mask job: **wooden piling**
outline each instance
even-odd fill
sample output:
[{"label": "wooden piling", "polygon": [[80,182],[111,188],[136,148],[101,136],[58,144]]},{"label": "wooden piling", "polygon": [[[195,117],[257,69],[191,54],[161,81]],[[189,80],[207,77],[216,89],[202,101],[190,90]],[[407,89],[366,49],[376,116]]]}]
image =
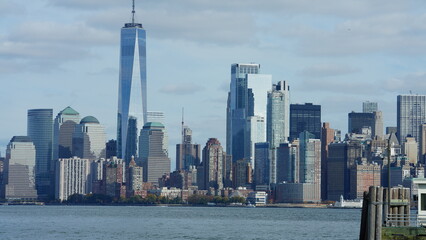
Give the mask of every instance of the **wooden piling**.
[{"label": "wooden piling", "polygon": [[384,188],[383,191],[383,204],[384,202],[383,207],[384,205],[383,210],[383,223],[387,225],[388,224],[388,220],[387,220],[389,212],[388,198],[388,194],[389,188]]},{"label": "wooden piling", "polygon": [[[404,226],[405,224],[404,214],[405,210],[405,207],[402,203],[398,208],[398,213],[399,219],[398,224],[399,222],[398,226]],[[398,199],[401,203],[405,198],[405,190],[403,188],[399,188],[398,191]]]},{"label": "wooden piling", "polygon": [[374,240],[375,238],[375,233],[376,213],[376,209],[375,204],[377,195],[376,194],[376,187],[372,186],[371,185],[369,189],[370,193],[370,198],[368,210],[368,240]]},{"label": "wooden piling", "polygon": [[[410,224],[410,204],[406,205],[405,207],[404,214],[406,217],[405,226],[409,226]],[[411,197],[411,194],[410,189],[406,188],[405,191],[405,198],[409,204]]]},{"label": "wooden piling", "polygon": [[377,202],[376,209],[376,213],[375,232],[375,239],[377,240],[381,240],[382,230],[382,221],[383,203],[383,187],[376,187],[377,191],[376,196],[376,204]]},{"label": "wooden piling", "polygon": [[361,222],[359,239],[362,240],[367,240],[367,232],[368,212],[369,194],[367,191],[364,191],[363,196],[362,213],[361,218]]}]

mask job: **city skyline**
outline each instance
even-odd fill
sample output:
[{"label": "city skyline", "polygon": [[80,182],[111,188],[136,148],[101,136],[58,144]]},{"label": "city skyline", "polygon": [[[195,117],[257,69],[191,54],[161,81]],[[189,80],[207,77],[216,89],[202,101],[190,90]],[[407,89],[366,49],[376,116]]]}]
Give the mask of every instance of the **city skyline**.
[{"label": "city skyline", "polygon": [[[272,74],[272,83],[285,79],[292,88],[291,103],[311,102],[322,106],[322,121],[331,123],[329,127],[339,129],[346,134],[347,114],[352,111],[361,112],[363,100],[377,102],[384,115],[384,126],[396,126],[396,96],[414,90],[421,95],[426,89],[421,80],[426,76],[421,49],[425,43],[417,43],[418,37],[409,34],[403,36],[405,29],[424,34],[425,30],[414,23],[421,22],[424,17],[418,13],[426,6],[420,2],[415,2],[410,6],[396,4],[379,9],[380,4],[362,1],[354,10],[336,3],[329,8],[343,11],[337,15],[322,9],[305,9],[303,4],[273,1],[267,6],[256,5],[255,1],[248,1],[247,6],[237,10],[235,3],[198,3],[190,5],[191,1],[183,1],[180,7],[171,3],[165,8],[165,0],[155,3],[137,1],[136,18],[148,30],[147,39],[152,46],[147,45],[148,71],[148,111],[164,111],[170,138],[169,149],[173,151],[175,144],[180,142],[180,107],[187,108],[186,121],[193,130],[195,143],[203,144],[209,137],[217,137],[224,145],[226,120],[225,111],[227,92],[229,88],[229,67],[231,63],[254,62],[262,65],[262,73]],[[130,3],[107,1],[101,6],[91,2],[65,1],[57,2],[45,0],[32,2],[25,5],[0,1],[0,12],[6,16],[1,23],[3,29],[0,35],[0,72],[5,79],[10,79],[1,90],[2,109],[8,113],[0,121],[4,127],[0,139],[0,149],[4,157],[6,146],[12,136],[25,135],[26,110],[40,108],[53,108],[53,116],[69,105],[80,112],[82,116],[93,115],[105,125],[109,139],[116,138],[116,109],[119,48],[119,30],[122,24],[131,20]],[[237,15],[236,24],[251,23],[260,33],[255,36],[248,35],[247,29],[231,29],[236,32],[225,34],[229,29],[225,21],[232,21],[226,7],[233,9]],[[327,44],[316,48],[309,36],[321,42],[328,40],[342,40],[333,52]],[[277,23],[268,26],[281,12],[289,20],[280,26],[289,32],[274,31]],[[5,104],[18,90],[23,96],[12,104]],[[355,40],[365,38],[367,33],[374,41],[358,45]],[[388,36],[403,41],[407,36],[407,45],[386,40]],[[216,24],[209,25],[211,32],[204,30],[203,24],[210,21]],[[234,34],[248,37],[244,41],[234,40]],[[407,26],[391,25],[400,19]],[[314,16],[321,20],[316,23],[312,22]],[[301,20],[304,14],[308,15],[307,20]],[[283,9],[274,11],[271,6]],[[261,16],[271,12],[271,17]],[[193,26],[190,31],[184,26]],[[372,62],[377,69],[371,69]],[[311,46],[302,51],[303,46]]]}]

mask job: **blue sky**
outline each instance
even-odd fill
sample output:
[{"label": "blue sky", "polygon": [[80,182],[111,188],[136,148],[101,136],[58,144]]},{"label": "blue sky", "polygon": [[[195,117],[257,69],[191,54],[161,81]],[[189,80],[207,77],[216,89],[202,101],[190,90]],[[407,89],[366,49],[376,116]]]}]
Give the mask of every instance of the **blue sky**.
[{"label": "blue sky", "polygon": [[[230,64],[238,62],[253,62],[261,64],[261,72],[273,75],[273,83],[283,79],[290,83],[292,103],[311,102],[322,105],[322,120],[330,122],[332,127],[347,131],[347,114],[351,111],[361,111],[363,101],[377,101],[384,114],[385,126],[396,126],[396,95],[410,92],[426,94],[426,1],[362,0],[333,1],[283,0],[214,0],[136,0],[136,19],[147,31],[148,109],[165,112],[170,141],[170,157],[174,160],[174,146],[180,139],[181,108],[185,107],[186,122],[193,130],[195,142],[204,144],[209,137],[216,137],[225,145],[225,117],[226,99],[230,78]],[[33,108],[54,108],[54,115],[67,106],[71,106],[83,116],[92,115],[105,125],[109,138],[115,138],[118,85],[119,40],[120,28],[131,19],[131,1],[103,0],[54,0],[14,1],[0,0],[0,98],[1,116],[0,149],[2,153],[13,135],[26,135],[26,110]]]}]

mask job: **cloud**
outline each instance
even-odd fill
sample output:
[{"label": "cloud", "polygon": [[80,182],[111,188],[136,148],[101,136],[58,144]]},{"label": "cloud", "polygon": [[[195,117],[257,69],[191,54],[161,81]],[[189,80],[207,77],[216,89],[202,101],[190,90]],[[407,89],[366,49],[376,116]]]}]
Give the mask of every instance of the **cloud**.
[{"label": "cloud", "polygon": [[359,72],[360,70],[357,69],[349,66],[345,66],[336,64],[317,64],[319,65],[314,65],[304,68],[301,72],[300,70],[300,75],[307,77],[318,78],[329,77],[345,75]]},{"label": "cloud", "polygon": [[182,95],[189,95],[194,94],[199,92],[204,91],[204,87],[191,83],[181,83],[179,84],[169,84],[164,86],[159,90],[160,92],[165,94]]},{"label": "cloud", "polygon": [[400,93],[407,93],[412,92],[415,94],[424,94],[426,91],[426,72],[414,72],[416,73],[411,73],[401,77],[397,77],[386,80],[384,82],[383,88],[388,91],[393,92]]}]

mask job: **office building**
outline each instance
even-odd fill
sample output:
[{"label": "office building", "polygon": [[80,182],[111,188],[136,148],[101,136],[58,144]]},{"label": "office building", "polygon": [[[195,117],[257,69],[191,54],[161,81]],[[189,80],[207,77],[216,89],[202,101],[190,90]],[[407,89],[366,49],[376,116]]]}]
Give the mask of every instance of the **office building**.
[{"label": "office building", "polygon": [[378,110],[378,103],[376,102],[365,101],[367,102],[363,102],[363,113],[370,113],[377,112]]},{"label": "office building", "polygon": [[105,161],[104,171],[103,175],[104,175],[103,183],[104,183],[105,194],[114,198],[126,197],[126,190],[125,185],[123,185],[125,178],[125,164],[123,160],[117,158],[113,158],[106,162]]},{"label": "office building", "polygon": [[52,198],[54,191],[53,192],[54,187],[52,184],[53,168],[52,164],[53,144],[53,109],[28,109],[27,128],[27,134],[33,142],[36,150],[36,165],[35,169],[36,177],[36,186],[38,197],[42,199]]},{"label": "office building", "polygon": [[426,123],[425,123],[420,126],[420,134],[419,151],[419,155],[421,163],[426,163]]},{"label": "office building", "polygon": [[106,144],[106,158],[108,159],[112,157],[117,156],[117,141],[113,139],[109,140]]},{"label": "office building", "polygon": [[399,142],[401,145],[405,141],[406,137],[414,137],[417,143],[420,137],[420,126],[426,122],[426,95],[397,95],[397,133]]},{"label": "office building", "polygon": [[334,142],[329,145],[327,165],[327,195],[327,200],[335,201],[339,200],[341,195],[346,199],[351,199],[350,190],[351,183],[350,180],[350,169],[354,167],[360,160],[362,156],[362,144],[358,141],[352,141],[350,142]]},{"label": "office building", "polygon": [[334,142],[335,134],[335,133],[334,129],[331,129],[330,126],[328,122],[324,122],[323,125],[322,129],[321,142],[321,199],[325,200],[327,197],[327,165],[328,151],[328,147],[330,143]]},{"label": "office building", "polygon": [[272,90],[268,92],[267,113],[267,140],[271,145],[272,148],[277,148],[282,143],[288,142],[290,131],[290,89],[288,85],[285,81],[281,81],[273,85]]},{"label": "office building", "polygon": [[147,122],[158,122],[164,125],[165,125],[165,116],[164,112],[158,111],[147,111]]},{"label": "office building", "polygon": [[300,164],[299,159],[299,140],[295,140],[290,143],[282,143],[277,149],[277,184],[282,182],[295,183],[299,183],[299,168]]},{"label": "office building", "polygon": [[232,181],[234,189],[236,189],[240,187],[250,187],[252,183],[252,173],[253,167],[252,169],[251,163],[243,159],[239,160],[235,161],[234,160],[232,173],[233,181]]},{"label": "office building", "polygon": [[181,144],[177,144],[176,147],[176,170],[189,170],[191,166],[198,166],[201,162],[200,158],[201,150],[201,146],[198,144],[193,144],[192,141],[192,131],[189,127],[185,126],[183,126],[182,133],[182,140]]},{"label": "office building", "polygon": [[270,180],[271,170],[270,164],[271,162],[271,152],[270,145],[267,141],[263,143],[256,143],[255,146],[255,157],[254,178],[254,182],[256,185],[256,187],[260,185],[265,185],[269,186],[271,179]]},{"label": "office building", "polygon": [[350,133],[354,133],[361,134],[363,128],[370,128],[371,130],[371,137],[373,138],[376,136],[383,138],[383,119],[381,110],[376,112],[368,113],[360,113],[352,112],[348,114],[348,132]]},{"label": "office building", "polygon": [[29,137],[25,136],[14,136],[9,143],[6,150],[6,158],[4,162],[3,177],[3,183],[1,189],[0,197],[9,200],[37,200],[37,192],[35,187],[36,175],[35,177],[36,157],[36,150],[35,146]]},{"label": "office building", "polygon": [[315,139],[315,135],[312,134],[306,131],[299,134],[299,160],[300,168],[299,179],[300,183],[306,183],[314,185],[313,190],[314,190],[313,195],[314,199],[321,201],[321,142],[319,139]]},{"label": "office building", "polygon": [[165,128],[163,124],[155,122],[147,122],[144,126],[141,132],[139,143],[139,148],[140,164],[137,164],[143,167],[143,172],[144,182],[149,182],[154,184],[158,184],[158,179],[162,177],[166,173],[170,173],[170,160],[168,156],[167,149],[168,146],[164,145],[164,134]]},{"label": "office building", "polygon": [[76,157],[72,157],[74,158],[60,159],[57,161],[56,172],[56,193],[55,198],[61,201],[67,200],[70,195],[76,194],[80,194],[84,195],[92,192],[91,164],[91,161],[88,159],[84,159]]},{"label": "office building", "polygon": [[119,79],[118,100],[117,129],[117,154],[119,158],[124,158],[126,163],[130,162],[132,156],[137,156],[138,151],[137,149],[138,131],[142,131],[142,127],[147,121],[147,83],[146,60],[146,34],[145,30],[141,24],[134,21],[134,7],[133,10],[132,23],[126,23],[121,30],[120,53]]},{"label": "office building", "polygon": [[406,137],[406,138],[403,145],[404,153],[405,154],[408,161],[412,164],[416,165],[418,161],[418,144],[415,139],[414,137]]},{"label": "office building", "polygon": [[217,190],[223,188],[223,162],[226,158],[226,154],[223,149],[219,141],[215,138],[210,138],[203,149],[203,156],[202,163],[204,172],[203,177],[204,175],[204,182],[203,180],[204,186],[200,189],[208,190],[209,188],[213,188]]},{"label": "office building", "polygon": [[68,158],[72,157],[72,141],[74,130],[76,125],[80,123],[80,117],[79,113],[69,106],[59,112],[54,121],[53,137],[53,160],[56,160],[60,158]]},{"label": "office building", "polygon": [[391,134],[392,133],[397,134],[397,127],[386,127],[386,135]]},{"label": "office building", "polygon": [[[234,161],[245,158],[251,160],[253,159],[253,148],[252,147],[257,140],[251,139],[249,135],[257,135],[257,133],[252,133],[253,129],[246,127],[250,117],[256,116],[266,120],[267,93],[270,89],[272,82],[270,75],[260,75],[260,64],[233,64],[231,67],[231,79],[230,90],[228,94],[227,109],[227,141],[226,151],[233,156]],[[259,135],[263,134],[259,131],[265,131],[265,139],[261,142],[266,142],[266,123],[264,122],[264,127],[258,128]],[[257,122],[254,119],[251,123]]]},{"label": "office building", "polygon": [[311,103],[306,103],[304,104],[290,104],[290,141],[298,138],[300,133],[304,131],[308,131],[312,134],[314,134],[316,139],[321,139],[321,105],[314,105]]},{"label": "office building", "polygon": [[92,116],[87,116],[82,119],[78,125],[76,125],[75,130],[73,134],[73,155],[81,158],[93,160],[106,157],[106,136],[104,128],[96,118]]}]

